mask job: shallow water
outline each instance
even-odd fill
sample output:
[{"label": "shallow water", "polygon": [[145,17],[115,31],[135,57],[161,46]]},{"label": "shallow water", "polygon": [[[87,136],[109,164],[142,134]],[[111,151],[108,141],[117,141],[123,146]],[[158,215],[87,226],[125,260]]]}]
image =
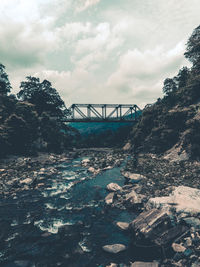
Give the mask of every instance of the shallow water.
[{"label": "shallow water", "polygon": [[119,167],[108,170],[100,174],[95,177],[84,168],[80,164],[81,159],[77,159],[69,163],[64,163],[56,167],[58,168],[61,174],[41,181],[46,185],[37,189],[18,192],[16,196],[1,200],[0,211],[1,234],[0,239],[0,266],[75,266],[79,267],[86,266],[103,266],[111,262],[121,263],[122,262],[127,263],[131,260],[141,258],[142,252],[137,252],[130,249],[117,255],[110,255],[102,250],[102,246],[108,244],[121,243],[127,245],[130,243],[130,236],[126,233],[119,230],[115,225],[115,221],[123,221],[130,222],[136,215],[132,212],[124,211],[105,207],[104,199],[107,194],[106,185],[112,182],[116,182],[120,185],[123,185],[125,179],[121,176]]}]

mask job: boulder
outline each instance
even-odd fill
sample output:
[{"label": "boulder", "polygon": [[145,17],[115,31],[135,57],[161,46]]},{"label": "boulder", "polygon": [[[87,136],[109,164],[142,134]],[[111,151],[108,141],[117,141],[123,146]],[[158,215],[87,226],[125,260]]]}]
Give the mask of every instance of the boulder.
[{"label": "boulder", "polygon": [[81,163],[83,166],[87,166],[89,164],[90,160],[88,158],[83,160],[82,159]]},{"label": "boulder", "polygon": [[95,169],[94,167],[90,167],[89,166],[88,171],[96,175],[97,174],[100,172],[100,169]]},{"label": "boulder", "polygon": [[183,222],[184,221],[189,225],[195,228],[196,229],[200,229],[200,219],[195,217],[185,217],[187,218],[183,218]]},{"label": "boulder", "polygon": [[185,186],[179,186],[174,189],[174,190],[169,196],[163,197],[150,198],[147,204],[149,206],[155,208],[159,208],[161,207],[167,210],[168,210],[172,207],[175,208],[177,213],[197,214],[200,213],[200,190],[198,189]]},{"label": "boulder", "polygon": [[122,230],[128,230],[129,226],[129,223],[125,222],[117,222],[116,224],[118,227],[119,228]]},{"label": "boulder", "polygon": [[135,192],[136,191],[132,189],[130,192],[125,195],[125,201],[127,201],[131,204],[141,204],[143,199],[144,199],[145,196],[144,195],[140,195]]},{"label": "boulder", "polygon": [[175,252],[183,252],[187,249],[185,247],[180,244],[174,243],[173,242],[172,247]]},{"label": "boulder", "polygon": [[140,174],[134,173],[132,173],[128,171],[124,172],[122,172],[122,175],[127,179],[131,180],[133,182],[139,182],[141,180],[146,179],[146,177]]},{"label": "boulder", "polygon": [[119,184],[113,183],[111,183],[107,185],[107,190],[112,192],[121,191],[122,190],[121,186],[117,185]]},{"label": "boulder", "polygon": [[135,262],[131,264],[131,267],[158,267],[159,266],[157,262]]},{"label": "boulder", "polygon": [[112,193],[110,193],[106,196],[105,201],[106,204],[109,205],[113,203],[114,193],[113,191]]},{"label": "boulder", "polygon": [[116,254],[125,250],[126,250],[126,246],[122,244],[115,244],[111,245],[106,245],[102,247],[104,251],[111,253]]}]

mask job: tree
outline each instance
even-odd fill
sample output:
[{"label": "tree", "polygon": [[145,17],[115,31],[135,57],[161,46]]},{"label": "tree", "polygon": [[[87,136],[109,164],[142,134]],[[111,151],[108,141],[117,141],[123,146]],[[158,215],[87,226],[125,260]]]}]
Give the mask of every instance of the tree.
[{"label": "tree", "polygon": [[186,67],[182,67],[184,68],[180,69],[178,74],[175,78],[175,79],[177,83],[177,85],[179,89],[184,87],[186,86],[189,79],[190,74],[190,70]]},{"label": "tree", "polygon": [[5,71],[5,67],[4,65],[0,63],[0,95],[7,95],[10,91],[11,87],[8,77],[7,73]]},{"label": "tree", "polygon": [[164,80],[164,84],[163,91],[164,94],[169,95],[173,92],[175,92],[177,90],[177,86],[175,80],[170,78],[168,78]]},{"label": "tree", "polygon": [[50,82],[46,80],[40,83],[40,79],[35,77],[28,76],[26,81],[21,82],[20,89],[21,89],[17,95],[19,99],[24,100],[22,101],[27,101],[30,103],[34,104],[39,115],[43,112],[47,112],[50,116],[54,116],[59,117],[63,116],[66,109],[64,102],[59,95],[55,88],[53,88]]},{"label": "tree", "polygon": [[198,70],[198,69],[200,65],[200,25],[196,28],[195,28],[192,34],[187,43],[187,45],[186,52],[184,54],[187,59],[191,62],[193,63],[193,69]]}]

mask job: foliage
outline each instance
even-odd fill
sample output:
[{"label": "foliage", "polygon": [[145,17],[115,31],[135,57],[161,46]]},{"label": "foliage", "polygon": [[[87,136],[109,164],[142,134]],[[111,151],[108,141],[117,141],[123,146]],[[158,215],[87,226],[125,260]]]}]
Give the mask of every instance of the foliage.
[{"label": "foliage", "polygon": [[185,55],[193,64],[192,68],[183,67],[175,77],[165,79],[163,89],[164,97],[152,105],[145,108],[139,122],[133,130],[131,134],[131,139],[136,151],[141,150],[156,153],[163,153],[175,145],[180,147],[181,151],[185,149],[192,158],[200,158],[200,147],[199,143],[200,121],[199,109],[200,97],[200,75],[199,71],[200,67],[200,25],[194,31],[187,44],[187,48]]},{"label": "foliage", "polygon": [[46,80],[40,83],[40,79],[35,77],[28,76],[26,81],[21,82],[20,89],[21,89],[17,95],[21,100],[29,102],[35,105],[37,111],[40,116],[42,112],[48,112],[50,116],[55,116],[59,117],[63,116],[64,112],[66,109],[65,105],[55,88],[53,88],[50,82]]},{"label": "foliage", "polygon": [[192,34],[187,43],[187,46],[185,54],[184,54],[187,59],[193,64],[193,69],[198,70],[199,72],[200,60],[200,25],[196,28],[195,28]]},{"label": "foliage", "polygon": [[1,124],[0,131],[0,157],[10,154],[27,154],[34,153],[38,151],[44,151],[48,152],[50,151],[59,153],[72,146],[79,137],[78,132],[70,127],[63,124],[61,118],[66,114],[67,110],[63,101],[56,90],[52,87],[50,82],[45,79],[42,83],[38,78],[32,77],[27,77],[27,81],[21,83],[21,89],[18,95],[20,101],[13,95],[7,95],[11,87],[4,66],[0,63],[0,120]]},{"label": "foliage", "polygon": [[5,66],[2,64],[0,64],[0,94],[7,95],[10,91],[11,87],[8,77],[7,73],[5,71]]}]

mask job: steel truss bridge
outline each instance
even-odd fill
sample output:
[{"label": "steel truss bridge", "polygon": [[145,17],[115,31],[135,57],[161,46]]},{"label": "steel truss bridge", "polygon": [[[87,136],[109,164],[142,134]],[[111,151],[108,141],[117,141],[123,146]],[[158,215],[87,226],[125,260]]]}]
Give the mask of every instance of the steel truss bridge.
[{"label": "steel truss bridge", "polygon": [[133,122],[137,121],[141,113],[141,110],[137,105],[133,104],[74,104],[68,109],[69,111],[69,115],[63,120],[66,122]]}]

